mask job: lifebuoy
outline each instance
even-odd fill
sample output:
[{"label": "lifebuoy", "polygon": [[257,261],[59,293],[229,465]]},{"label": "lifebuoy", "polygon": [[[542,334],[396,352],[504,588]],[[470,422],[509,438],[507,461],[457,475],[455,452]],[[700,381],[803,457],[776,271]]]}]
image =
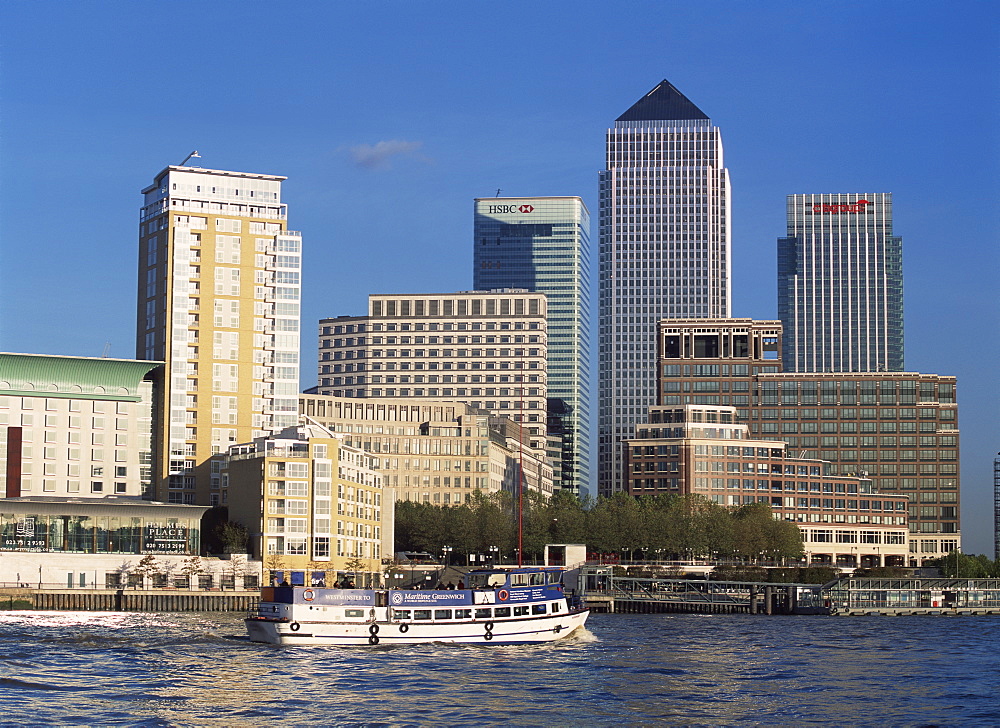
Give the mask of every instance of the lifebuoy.
[{"label": "lifebuoy", "polygon": [[311,601],[315,598],[315,594],[314,590],[310,589],[306,589],[303,593],[303,599],[306,601]]},{"label": "lifebuoy", "polygon": [[369,631],[371,635],[375,635],[378,634],[379,630],[379,626],[377,624],[373,624],[369,627]]},{"label": "lifebuoy", "polygon": [[374,634],[373,634],[371,635],[370,635],[368,640],[369,644],[374,645],[378,645],[380,640],[378,636]]},{"label": "lifebuoy", "polygon": [[403,623],[399,625],[399,631],[402,633],[406,633],[409,629],[409,625],[405,623]]},{"label": "lifebuoy", "polygon": [[498,598],[502,601],[506,601],[509,597],[509,593],[506,589],[501,589],[498,593]]},{"label": "lifebuoy", "polygon": [[289,629],[294,632],[300,631],[299,630],[301,625],[297,622],[293,622],[289,625]]}]

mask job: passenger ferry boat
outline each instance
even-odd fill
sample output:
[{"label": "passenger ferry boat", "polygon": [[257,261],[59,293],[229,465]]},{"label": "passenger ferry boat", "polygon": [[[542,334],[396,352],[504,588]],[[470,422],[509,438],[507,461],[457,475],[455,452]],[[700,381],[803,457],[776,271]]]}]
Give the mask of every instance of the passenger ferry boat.
[{"label": "passenger ferry boat", "polygon": [[349,646],[446,642],[492,644],[542,643],[565,637],[584,625],[590,612],[578,597],[566,598],[563,582],[564,568],[521,567],[508,569],[484,569],[468,572],[464,589],[434,590],[374,589],[335,589],[316,587],[263,587],[261,601],[245,620],[251,641],[285,645],[326,645]]}]

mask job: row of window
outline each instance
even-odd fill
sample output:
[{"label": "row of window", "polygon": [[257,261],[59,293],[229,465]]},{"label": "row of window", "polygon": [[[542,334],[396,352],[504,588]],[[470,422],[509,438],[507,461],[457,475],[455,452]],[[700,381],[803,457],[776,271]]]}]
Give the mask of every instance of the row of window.
[{"label": "row of window", "polygon": [[457,620],[466,621],[474,619],[478,621],[487,620],[517,618],[528,616],[543,615],[550,613],[559,613],[561,605],[557,602],[549,604],[544,603],[520,606],[487,608],[483,607],[472,609],[392,609],[390,619],[397,621],[446,621]]}]

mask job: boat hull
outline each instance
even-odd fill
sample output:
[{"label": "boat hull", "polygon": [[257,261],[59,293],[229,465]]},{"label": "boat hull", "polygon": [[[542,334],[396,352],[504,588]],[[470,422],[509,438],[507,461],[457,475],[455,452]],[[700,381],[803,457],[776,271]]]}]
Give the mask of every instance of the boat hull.
[{"label": "boat hull", "polygon": [[379,645],[404,645],[436,642],[493,645],[546,643],[564,638],[583,627],[589,615],[589,609],[540,617],[487,622],[476,621],[447,623],[443,624],[381,621],[362,623],[341,623],[318,621],[283,621],[254,618],[245,619],[250,641],[282,645],[374,646]]}]

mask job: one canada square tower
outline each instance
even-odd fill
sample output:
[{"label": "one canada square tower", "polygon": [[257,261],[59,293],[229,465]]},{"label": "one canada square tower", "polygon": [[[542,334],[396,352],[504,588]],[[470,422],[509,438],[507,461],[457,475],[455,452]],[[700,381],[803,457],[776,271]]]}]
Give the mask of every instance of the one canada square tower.
[{"label": "one canada square tower", "polygon": [[648,407],[656,403],[657,325],[661,319],[724,318],[730,317],[730,182],[724,163],[721,133],[704,113],[665,79],[620,116],[606,135],[606,169],[600,173],[599,196],[599,493],[609,494],[621,488],[623,460],[622,442],[633,435],[635,422],[645,422]]}]

